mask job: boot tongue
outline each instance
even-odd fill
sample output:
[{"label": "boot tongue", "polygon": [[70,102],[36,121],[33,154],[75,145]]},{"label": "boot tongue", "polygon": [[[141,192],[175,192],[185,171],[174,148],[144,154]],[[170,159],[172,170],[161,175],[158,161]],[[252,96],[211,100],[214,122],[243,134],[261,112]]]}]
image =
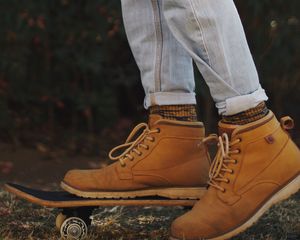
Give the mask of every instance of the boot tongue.
[{"label": "boot tongue", "polygon": [[153,127],[158,120],[162,119],[162,116],[161,116],[157,114],[153,114],[149,115],[149,117],[148,124],[150,129]]},{"label": "boot tongue", "polygon": [[231,139],[233,134],[236,129],[240,127],[240,125],[227,124],[222,122],[221,120],[218,125],[219,129],[219,133],[220,137],[223,133],[226,133],[229,137],[229,139]]}]

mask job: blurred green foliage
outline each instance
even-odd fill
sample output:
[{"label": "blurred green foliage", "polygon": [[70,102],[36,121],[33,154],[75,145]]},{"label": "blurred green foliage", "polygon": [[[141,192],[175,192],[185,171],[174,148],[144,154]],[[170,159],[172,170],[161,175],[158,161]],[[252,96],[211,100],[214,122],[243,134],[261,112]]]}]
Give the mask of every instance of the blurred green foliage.
[{"label": "blurred green foliage", "polygon": [[[0,0],[0,138],[5,139],[20,139],[29,133],[40,133],[47,136],[60,135],[67,132],[100,133],[104,127],[110,126],[121,116],[127,116],[135,119],[140,117],[143,112],[142,108],[143,92],[139,79],[139,73],[129,49],[123,28],[119,1],[99,0],[53,0],[45,1],[29,0],[25,1],[13,0]],[[299,44],[300,40],[299,29],[299,13],[300,2],[296,0],[285,1],[281,0],[236,0],[256,63],[262,80],[262,85],[266,88],[271,100],[270,105],[278,115],[285,113],[300,117],[300,95]],[[203,81],[197,81],[198,98],[203,109],[204,120],[211,125],[216,122],[216,116],[212,110],[214,108]]]}]

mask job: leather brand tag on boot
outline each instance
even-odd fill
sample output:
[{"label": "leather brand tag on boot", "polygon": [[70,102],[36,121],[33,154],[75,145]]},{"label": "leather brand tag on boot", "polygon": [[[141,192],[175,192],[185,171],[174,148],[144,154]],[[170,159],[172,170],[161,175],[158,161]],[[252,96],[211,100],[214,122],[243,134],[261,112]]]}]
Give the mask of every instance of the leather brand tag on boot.
[{"label": "leather brand tag on boot", "polygon": [[275,139],[272,135],[268,135],[270,136],[265,137],[265,140],[268,141],[266,142],[270,144],[274,144],[275,140]]}]

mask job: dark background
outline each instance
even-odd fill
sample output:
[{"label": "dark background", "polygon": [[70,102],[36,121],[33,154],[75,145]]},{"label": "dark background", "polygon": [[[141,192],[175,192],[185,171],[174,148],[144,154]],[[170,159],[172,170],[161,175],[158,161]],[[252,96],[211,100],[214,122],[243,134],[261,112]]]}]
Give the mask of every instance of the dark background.
[{"label": "dark background", "polygon": [[[14,148],[23,147],[37,147],[41,152],[60,148],[73,153],[98,155],[102,149],[117,143],[123,143],[119,136],[127,134],[135,123],[146,119],[146,112],[142,106],[144,94],[140,81],[139,73],[129,48],[123,28],[119,1],[91,0],[52,0],[45,1],[29,0],[25,1],[15,0],[0,0],[0,141]],[[299,68],[300,56],[299,14],[300,0],[236,0],[250,45],[261,79],[262,84],[270,98],[268,105],[278,116],[290,115],[295,119],[296,123],[300,123],[300,72]],[[209,133],[216,130],[217,115],[206,86],[201,76],[197,72],[197,95],[201,120],[205,122]],[[295,138],[299,138],[299,125],[293,133]]]}]

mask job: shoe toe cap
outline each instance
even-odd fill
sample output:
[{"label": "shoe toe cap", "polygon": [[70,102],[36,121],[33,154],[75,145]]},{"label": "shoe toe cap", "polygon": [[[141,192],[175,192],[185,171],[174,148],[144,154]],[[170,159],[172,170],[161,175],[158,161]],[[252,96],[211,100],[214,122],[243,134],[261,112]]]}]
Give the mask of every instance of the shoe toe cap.
[{"label": "shoe toe cap", "polygon": [[200,216],[194,216],[193,212],[189,212],[184,215],[178,218],[172,223],[171,230],[171,237],[175,240],[192,240],[207,239],[212,232],[214,230],[208,224],[203,221],[202,221]]},{"label": "shoe toe cap", "polygon": [[83,170],[71,170],[67,172],[62,182],[70,187],[82,190],[89,190],[87,189],[88,185],[90,188],[92,185],[91,177],[91,173],[87,171]]}]

